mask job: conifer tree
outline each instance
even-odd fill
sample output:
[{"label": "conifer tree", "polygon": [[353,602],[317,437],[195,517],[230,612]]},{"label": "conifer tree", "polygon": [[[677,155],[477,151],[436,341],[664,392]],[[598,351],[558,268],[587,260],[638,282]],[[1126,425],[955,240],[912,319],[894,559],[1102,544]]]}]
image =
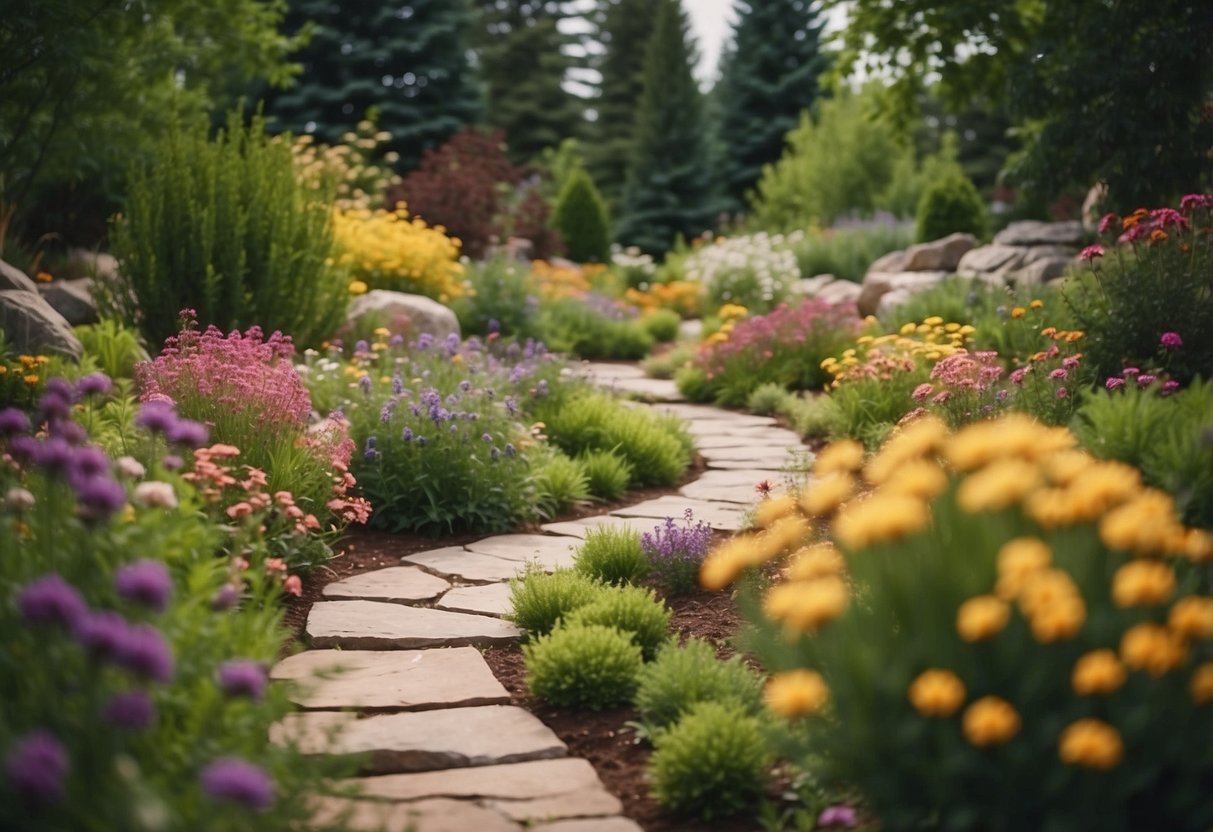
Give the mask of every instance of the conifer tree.
[{"label": "conifer tree", "polygon": [[801,112],[811,107],[817,96],[819,76],[829,67],[820,45],[822,24],[811,0],[736,0],[734,10],[736,18],[731,48],[724,53],[721,66],[718,139],[722,150],[720,175],[731,212],[743,210],[746,194],[760,178],[763,166],[777,161],[784,151],[784,135],[797,127]]},{"label": "conifer tree", "polygon": [[608,258],[611,239],[609,219],[607,208],[589,174],[583,169],[578,169],[571,174],[560,193],[552,214],[551,223],[559,231],[569,257],[578,262],[603,262]]},{"label": "conifer tree", "polygon": [[474,18],[466,0],[416,0],[404,5],[357,0],[292,0],[284,27],[290,32],[313,26],[311,41],[291,58],[303,66],[294,87],[270,96],[265,108],[273,128],[313,134],[323,143],[335,143],[362,120],[373,114],[377,126],[393,135],[381,149],[398,152],[402,171],[416,167],[424,150],[437,147],[464,126],[477,121],[482,111],[482,95],[468,53]]},{"label": "conifer tree", "polygon": [[688,23],[679,0],[662,0],[644,61],[644,90],[637,109],[634,145],[629,162],[618,232],[619,241],[657,255],[669,250],[678,235],[693,237],[710,227],[719,207],[714,191],[703,99],[692,73],[694,50],[689,38]]}]

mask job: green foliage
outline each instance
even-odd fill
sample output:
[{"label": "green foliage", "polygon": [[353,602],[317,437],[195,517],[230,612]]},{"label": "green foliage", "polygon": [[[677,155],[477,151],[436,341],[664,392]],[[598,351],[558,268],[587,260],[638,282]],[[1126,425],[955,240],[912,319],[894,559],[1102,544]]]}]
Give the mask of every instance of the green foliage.
[{"label": "green foliage", "polygon": [[76,327],[75,332],[83,347],[85,355],[95,362],[98,368],[112,378],[134,379],[136,365],[149,358],[137,330],[128,327],[116,319],[105,319],[96,324]]},{"label": "green foliage", "polygon": [[716,212],[715,199],[702,97],[692,73],[692,49],[688,41],[688,24],[679,0],[658,0],[658,8],[645,55],[643,92],[636,107],[634,141],[628,163],[626,183],[619,213],[617,236],[623,244],[636,246],[648,253],[661,254],[671,249],[677,236],[693,238],[709,228]]},{"label": "green foliage", "polygon": [[639,533],[630,527],[619,528],[606,526],[592,529],[587,533],[583,545],[576,551],[574,569],[600,582],[616,585],[637,583],[649,573],[649,566],[641,546]]},{"label": "green foliage", "polygon": [[528,269],[524,266],[501,256],[482,262],[474,262],[467,265],[466,278],[467,291],[450,305],[459,319],[462,332],[467,335],[489,333],[491,321],[495,321],[499,331],[504,336],[526,337],[535,333],[538,302],[532,293]]},{"label": "green foliage", "polygon": [[535,466],[533,477],[537,506],[540,516],[550,518],[565,512],[577,505],[587,502],[592,494],[584,465],[579,460],[571,458],[559,452],[553,452]]},{"label": "green foliage", "polygon": [[532,564],[521,576],[510,579],[511,604],[512,612],[510,619],[533,639],[550,633],[573,611],[592,602],[602,594],[604,588],[596,580],[572,569],[559,569],[549,574]]},{"label": "green foliage", "polygon": [[640,363],[647,377],[662,379],[673,379],[676,373],[685,367],[695,355],[696,347],[691,341],[674,344],[672,348],[663,352],[651,354]]},{"label": "green foliage", "polygon": [[654,738],[655,749],[649,767],[653,795],[662,806],[675,812],[693,814],[705,822],[752,810],[760,797],[767,778],[770,761],[758,720],[737,709],[714,702],[702,702],[694,707],[673,727]]},{"label": "green foliage", "polygon": [[715,648],[705,640],[691,637],[682,647],[672,642],[664,645],[653,660],[641,672],[634,703],[650,732],[676,724],[695,706],[704,702],[713,702],[751,716],[759,714],[762,709],[762,679],[737,656],[724,660],[718,659]]},{"label": "green foliage", "polygon": [[130,199],[113,232],[114,249],[120,262],[119,279],[107,305],[125,321],[137,324],[149,343],[160,343],[174,332],[179,311],[194,308],[202,325],[214,324],[224,330],[257,324],[267,332],[279,330],[305,345],[319,342],[342,321],[348,293],[344,276],[328,264],[333,249],[328,190],[314,193],[298,182],[289,145],[265,138],[260,117],[246,129],[233,113],[227,131],[209,142],[204,128],[175,125],[157,145],[152,164],[133,170]]},{"label": "green foliage", "polygon": [[612,450],[593,450],[580,453],[577,458],[584,470],[590,493],[593,497],[603,500],[613,500],[619,498],[627,489],[632,477],[632,467],[625,457]]},{"label": "green foliage", "polygon": [[538,327],[545,342],[555,351],[571,353],[583,359],[636,360],[644,357],[653,346],[654,340],[634,311],[620,309],[618,305],[604,298],[563,297],[541,304],[539,314]]},{"label": "green foliage", "polygon": [[913,241],[912,231],[903,225],[874,224],[870,226],[843,229],[796,231],[787,236],[788,246],[795,256],[801,276],[808,278],[823,274],[831,274],[837,279],[860,283],[871,264],[884,254],[909,247]]},{"label": "green foliage", "polygon": [[657,309],[645,316],[642,321],[647,332],[659,343],[668,343],[673,341],[679,336],[682,318],[677,312],[667,309]]},{"label": "green foliage", "polygon": [[786,406],[787,401],[792,395],[782,384],[767,382],[756,386],[751,392],[746,402],[746,410],[757,415],[770,416],[782,412]]},{"label": "green foliage", "polygon": [[689,363],[677,369],[674,376],[677,388],[690,402],[699,403],[710,402],[714,400],[716,387],[708,376],[707,370],[702,367]]},{"label": "green foliage", "polygon": [[559,231],[569,258],[579,263],[592,262],[604,262],[608,259],[611,240],[610,221],[605,203],[587,172],[583,170],[577,170],[571,174],[560,192],[552,212],[551,223]]},{"label": "green foliage", "polygon": [[971,181],[962,174],[957,173],[931,183],[924,191],[918,204],[916,234],[919,242],[939,239],[955,232],[968,232],[979,238],[985,237],[988,232],[988,222],[984,201]]},{"label": "green foliage", "polygon": [[564,626],[523,646],[529,688],[536,697],[559,707],[599,710],[627,703],[635,689],[637,676],[643,665],[641,650],[630,635],[612,627],[596,625]]},{"label": "green foliage", "polygon": [[567,627],[600,625],[617,629],[632,637],[633,641],[640,647],[645,660],[651,660],[656,654],[661,645],[668,641],[671,612],[664,602],[657,599],[652,589],[628,585],[624,585],[605,590],[594,601],[571,612],[567,619]]}]

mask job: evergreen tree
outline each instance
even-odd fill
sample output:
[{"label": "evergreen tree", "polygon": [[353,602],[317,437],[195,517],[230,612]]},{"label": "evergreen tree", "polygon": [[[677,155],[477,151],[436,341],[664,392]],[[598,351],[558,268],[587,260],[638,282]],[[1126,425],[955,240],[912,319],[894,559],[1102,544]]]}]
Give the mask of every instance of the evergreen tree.
[{"label": "evergreen tree", "polygon": [[486,120],[488,124],[505,132],[512,159],[520,163],[529,162],[545,149],[554,147],[580,130],[583,110],[580,101],[564,89],[563,84],[571,59],[562,51],[570,39],[559,30],[559,23],[565,17],[561,3],[538,0],[482,0],[477,46],[482,76],[486,81],[487,103]]},{"label": "evergreen tree", "polygon": [[561,191],[552,214],[551,223],[560,233],[569,257],[577,262],[603,262],[608,258],[611,239],[609,218],[606,206],[588,173],[583,169],[578,169],[571,174]]},{"label": "evergreen tree", "polygon": [[702,95],[693,77],[694,50],[689,40],[688,23],[679,0],[662,0],[645,58],[644,90],[637,108],[634,146],[628,167],[618,236],[623,243],[657,255],[669,250],[677,235],[692,237],[709,228],[719,206],[714,192]]},{"label": "evergreen tree", "polygon": [[594,105],[598,118],[587,131],[591,139],[586,148],[587,166],[604,197],[612,207],[618,204],[624,188],[636,120],[636,109],[644,89],[644,64],[646,49],[662,0],[606,0],[596,20],[597,38],[604,50],[596,64],[601,78]]},{"label": "evergreen tree", "polygon": [[722,152],[720,174],[731,211],[743,210],[746,194],[760,178],[763,166],[777,161],[784,151],[784,135],[797,127],[801,112],[811,107],[817,97],[818,79],[829,64],[820,47],[822,23],[811,0],[736,0],[734,8],[736,19],[732,45],[722,60],[719,96],[720,109],[718,138]]},{"label": "evergreen tree", "polygon": [[361,120],[373,115],[378,126],[393,135],[382,149],[399,153],[401,169],[415,168],[425,150],[439,146],[464,125],[477,121],[481,112],[481,96],[467,48],[474,20],[465,0],[414,0],[406,5],[354,0],[335,3],[328,0],[292,0],[285,24],[289,32],[313,26],[313,38],[291,58],[302,65],[302,71],[294,87],[270,97],[265,110],[275,128],[313,134],[323,143],[336,143]]}]

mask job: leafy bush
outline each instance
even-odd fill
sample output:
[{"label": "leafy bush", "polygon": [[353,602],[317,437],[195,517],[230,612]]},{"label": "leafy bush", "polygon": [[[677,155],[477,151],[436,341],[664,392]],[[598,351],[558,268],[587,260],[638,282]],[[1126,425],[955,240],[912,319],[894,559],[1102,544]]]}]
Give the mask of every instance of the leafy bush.
[{"label": "leafy bush", "polygon": [[873,223],[843,228],[796,230],[787,235],[787,245],[796,258],[801,275],[807,278],[822,274],[830,274],[839,280],[861,282],[871,264],[887,253],[909,247],[913,241],[912,231],[903,224]]},{"label": "leafy bush", "polygon": [[693,524],[693,511],[688,508],[685,512],[682,526],[677,525],[673,518],[667,517],[663,523],[641,536],[641,547],[655,579],[671,594],[685,594],[696,588],[699,569],[711,546],[712,530],[704,520]]},{"label": "leafy bush", "polygon": [[85,353],[96,365],[98,369],[114,379],[134,379],[136,365],[149,357],[142,343],[137,330],[125,326],[116,319],[107,319],[95,324],[75,328],[75,333],[80,340]]},{"label": "leafy bush", "polygon": [[643,358],[653,346],[654,339],[635,310],[605,296],[590,293],[582,297],[567,297],[554,299],[540,306],[538,326],[544,339],[554,351],[570,353],[584,359],[635,360]]},{"label": "leafy bush", "polygon": [[717,658],[715,648],[706,640],[691,638],[682,647],[670,642],[661,647],[654,660],[646,665],[640,675],[634,703],[651,734],[677,722],[696,705],[703,702],[713,702],[729,708],[734,708],[748,715],[756,715],[762,711],[761,678],[746,666],[738,655],[724,661]]},{"label": "leafy bush", "polygon": [[771,235],[761,232],[753,235],[717,239],[697,250],[684,261],[686,280],[697,281],[702,284],[709,304],[716,307],[726,303],[738,304],[753,312],[760,313],[772,310],[787,298],[793,285],[801,278],[795,255],[788,249],[783,235]]},{"label": "leafy bush", "polygon": [[964,174],[958,171],[926,186],[918,204],[916,234],[918,241],[936,240],[956,232],[966,232],[983,239],[988,233],[988,220],[984,201],[974,185]]},{"label": "leafy bush", "polygon": [[591,495],[588,478],[583,464],[577,459],[573,459],[558,452],[553,452],[535,466],[533,477],[536,494],[536,502],[540,515],[544,517],[552,517],[567,511],[576,505],[587,502]]},{"label": "leafy bush", "polygon": [[466,272],[465,289],[451,304],[459,319],[464,335],[484,335],[497,332],[504,336],[529,337],[538,332],[536,321],[539,303],[533,288],[527,268],[504,257],[497,257],[483,262],[469,264]]},{"label": "leafy bush", "polygon": [[768,382],[759,385],[751,392],[746,402],[746,408],[749,412],[759,415],[769,416],[782,412],[791,394],[780,384]]},{"label": "leafy bush", "polygon": [[[808,721],[791,758],[825,780],[852,783],[887,828],[966,827],[976,818],[998,817],[1007,829],[1178,827],[1201,830],[1213,821],[1205,787],[1213,773],[1213,752],[1191,747],[1190,736],[1207,725],[1213,681],[1206,641],[1213,633],[1213,602],[1207,584],[1213,536],[1180,525],[1170,496],[1142,486],[1140,472],[1121,463],[1100,461],[1077,449],[1074,434],[1016,415],[969,426],[952,436],[938,419],[918,421],[900,431],[867,463],[854,443],[825,449],[817,458],[818,496],[801,504],[809,517],[790,514],[765,533],[736,539],[710,557],[702,573],[705,585],[723,588],[751,564],[796,552],[783,579],[748,601],[758,630],[749,643],[775,674],[765,693],[770,707],[787,718]],[[828,524],[837,547],[802,548],[808,524]],[[859,476],[873,488],[863,499],[849,499]],[[1159,703],[1165,703],[1168,718],[1158,722]]]},{"label": "leafy bush", "polygon": [[601,582],[618,585],[636,583],[648,575],[650,567],[641,546],[640,534],[629,528],[616,528],[606,526],[588,531],[583,544],[578,550],[575,557],[575,570]]},{"label": "leafy bush", "polygon": [[158,143],[150,165],[132,170],[129,201],[113,228],[113,247],[121,266],[112,293],[102,304],[123,320],[137,325],[149,343],[159,344],[172,333],[179,310],[196,309],[199,320],[224,330],[257,324],[269,331],[280,330],[304,344],[316,343],[333,331],[343,318],[348,296],[347,281],[341,270],[332,267],[331,188],[317,193],[298,181],[289,145],[266,138],[260,117],[245,129],[234,112],[225,133],[208,142],[205,127],[172,129]]},{"label": "leafy bush", "polygon": [[529,688],[535,696],[558,707],[601,709],[626,703],[635,691],[637,675],[643,665],[640,647],[634,643],[630,635],[612,627],[593,625],[561,627],[523,646]]},{"label": "leafy bush", "polygon": [[346,270],[356,289],[385,289],[425,295],[445,303],[462,294],[463,267],[459,262],[459,242],[447,236],[441,228],[432,227],[419,217],[410,218],[406,206],[400,204],[393,210],[352,207],[335,210],[333,222],[334,240],[337,251],[336,263]]},{"label": "leafy bush", "polygon": [[567,178],[552,210],[551,225],[558,230],[567,250],[568,256],[576,262],[605,262],[608,258],[612,237],[606,205],[589,174],[583,169],[578,169]]},{"label": "leafy bush", "polygon": [[615,500],[625,492],[632,477],[632,467],[625,457],[611,450],[594,450],[581,453],[577,457],[584,471],[590,493],[593,497],[604,500]]},{"label": "leafy bush", "polygon": [[642,361],[641,365],[647,377],[663,379],[673,379],[676,373],[689,363],[695,355],[695,346],[688,342],[676,344],[670,349],[664,352],[651,354]]},{"label": "leafy bush", "polygon": [[592,602],[600,596],[603,590],[603,586],[590,577],[571,569],[559,569],[549,574],[535,567],[528,567],[522,575],[510,580],[512,621],[534,638],[549,633],[568,615],[575,610]]},{"label": "leafy bush", "polygon": [[769,773],[770,760],[758,720],[740,710],[713,702],[701,702],[672,727],[654,738],[655,750],[649,766],[653,795],[662,806],[673,811],[692,814],[705,821],[728,816],[752,809],[760,797]]},{"label": "leafy bush", "polygon": [[679,336],[682,318],[678,313],[668,309],[658,309],[643,317],[642,322],[645,329],[654,340],[659,343],[668,343],[674,341]]},{"label": "leafy bush", "polygon": [[669,628],[671,612],[664,602],[658,600],[651,589],[634,586],[617,586],[604,591],[594,600],[570,613],[566,625],[571,628],[580,625],[598,625],[615,628],[631,636],[634,642],[640,647],[645,660],[652,659],[661,645],[669,639]]}]

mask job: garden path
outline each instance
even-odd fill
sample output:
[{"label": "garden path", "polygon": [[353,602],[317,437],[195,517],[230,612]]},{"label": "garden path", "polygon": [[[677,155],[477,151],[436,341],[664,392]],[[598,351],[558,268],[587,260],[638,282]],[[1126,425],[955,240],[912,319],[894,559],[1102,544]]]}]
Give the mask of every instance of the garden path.
[{"label": "garden path", "polygon": [[549,570],[572,564],[574,549],[592,527],[609,524],[647,530],[668,516],[680,517],[687,508],[718,530],[737,531],[756,496],[754,485],[766,479],[778,487],[790,454],[805,451],[796,434],[775,425],[774,420],[683,403],[672,382],[649,379],[634,365],[590,364],[585,368],[599,385],[639,397],[686,420],[709,470],[678,493],[582,519],[545,525],[542,534],[506,534],[402,557],[401,564],[329,584],[308,615],[306,633],[311,649],[283,660],[272,671],[272,679],[293,681],[291,697],[299,709],[273,730],[276,741],[297,741],[307,754],[367,753],[363,775],[349,784],[358,788],[358,798],[317,798],[318,821],[351,811],[346,829],[429,832],[639,832],[640,827],[621,815],[621,802],[606,790],[588,760],[567,757],[567,746],[534,715],[509,703],[509,694],[492,673],[478,648],[518,640],[520,631],[502,618],[509,610],[508,580],[529,560]]}]

